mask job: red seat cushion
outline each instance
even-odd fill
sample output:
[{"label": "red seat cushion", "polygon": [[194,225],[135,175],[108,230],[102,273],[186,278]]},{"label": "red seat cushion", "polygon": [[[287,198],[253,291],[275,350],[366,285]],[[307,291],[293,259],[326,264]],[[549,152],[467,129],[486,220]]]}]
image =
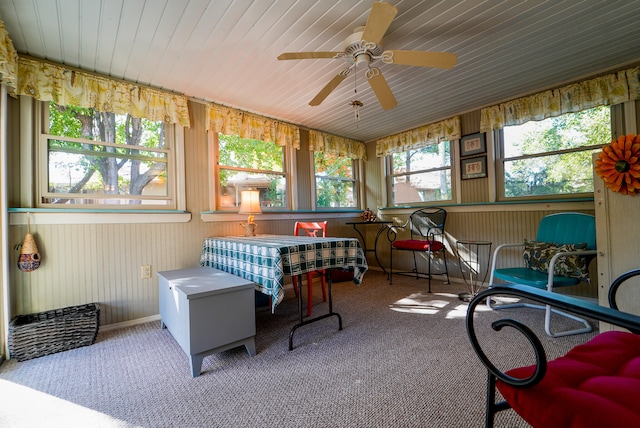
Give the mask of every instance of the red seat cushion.
[{"label": "red seat cushion", "polygon": [[[640,427],[640,336],[626,332],[610,331],[598,335],[586,343],[575,347],[564,356],[549,362],[544,379],[536,386],[529,388],[515,388],[498,380],[497,387],[505,399],[520,416],[534,427],[550,428],[555,427],[570,428],[587,427]],[[519,378],[529,377],[533,372],[534,365],[510,370],[507,374]]]},{"label": "red seat cushion", "polygon": [[430,246],[432,251],[441,251],[444,247],[442,243],[438,241],[414,240],[402,240],[393,242],[393,247],[400,250],[423,251],[428,251]]}]

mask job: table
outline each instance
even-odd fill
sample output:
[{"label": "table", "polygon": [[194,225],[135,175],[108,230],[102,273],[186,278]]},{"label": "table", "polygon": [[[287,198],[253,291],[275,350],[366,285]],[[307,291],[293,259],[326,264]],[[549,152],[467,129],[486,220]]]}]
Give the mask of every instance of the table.
[{"label": "table", "polygon": [[[351,225],[360,237],[365,254],[368,252],[373,252],[376,262],[382,269],[384,274],[388,276],[388,274],[385,268],[379,261],[377,253],[377,243],[379,238],[386,229],[388,224],[394,224],[390,221],[377,220],[372,222],[364,221],[350,222],[346,222],[347,225]],[[373,248],[368,248],[367,246],[365,237],[361,230],[357,226],[369,226],[371,225],[380,225],[379,230],[377,231],[373,246]]]},{"label": "table", "polygon": [[302,306],[302,286],[298,294],[299,322],[292,328],[289,338],[289,351],[293,348],[293,335],[298,327],[335,315],[339,322],[339,330],[343,329],[341,315],[333,311],[331,285],[331,268],[351,267],[354,271],[354,283],[359,286],[368,268],[365,254],[361,247],[357,238],[319,237],[279,235],[259,235],[254,237],[243,237],[245,236],[205,238],[199,265],[212,267],[244,278],[255,283],[257,290],[272,297],[272,313],[284,297],[284,275],[298,276],[314,270],[325,269],[327,273],[329,313],[314,318],[304,320]]},{"label": "table", "polygon": [[247,280],[213,268],[199,267],[158,272],[159,296],[161,327],[166,327],[190,359],[190,363],[192,378],[200,375],[203,358],[208,355],[244,345],[250,357],[256,355],[255,340],[255,300],[254,283]]},{"label": "table", "polygon": [[[491,251],[492,243],[487,241],[461,240],[456,241],[456,250],[459,262],[460,269],[463,279],[469,290],[469,293],[460,293],[459,298],[464,301],[468,302],[472,300],[485,282],[489,271],[491,256]],[[481,261],[486,257],[486,265]]]}]

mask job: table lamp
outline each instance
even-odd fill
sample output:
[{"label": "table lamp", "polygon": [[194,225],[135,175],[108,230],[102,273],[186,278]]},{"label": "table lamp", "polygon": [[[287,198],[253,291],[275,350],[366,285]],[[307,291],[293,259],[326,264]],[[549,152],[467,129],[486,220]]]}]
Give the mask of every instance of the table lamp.
[{"label": "table lamp", "polygon": [[248,223],[239,223],[245,230],[245,236],[255,236],[255,229],[257,225],[254,221],[254,214],[262,214],[258,190],[243,190],[241,193],[241,201],[239,214],[248,214]]}]

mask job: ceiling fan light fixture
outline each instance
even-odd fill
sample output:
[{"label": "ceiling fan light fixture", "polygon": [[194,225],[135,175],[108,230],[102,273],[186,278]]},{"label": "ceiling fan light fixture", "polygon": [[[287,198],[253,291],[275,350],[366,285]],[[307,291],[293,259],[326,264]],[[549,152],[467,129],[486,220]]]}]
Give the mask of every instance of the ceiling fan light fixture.
[{"label": "ceiling fan light fixture", "polygon": [[359,53],[355,58],[355,65],[357,66],[361,66],[363,65],[368,67],[371,61],[371,56],[367,53]]}]

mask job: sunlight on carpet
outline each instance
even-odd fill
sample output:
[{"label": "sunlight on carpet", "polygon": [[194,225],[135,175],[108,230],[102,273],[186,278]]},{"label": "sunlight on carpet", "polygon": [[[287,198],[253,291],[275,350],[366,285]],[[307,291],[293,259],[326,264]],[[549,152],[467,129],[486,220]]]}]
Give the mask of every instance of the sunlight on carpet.
[{"label": "sunlight on carpet", "polygon": [[413,293],[389,305],[390,309],[397,312],[409,313],[427,315],[432,315],[436,314],[451,303],[450,301],[435,298],[436,296],[450,298],[455,295],[447,293],[435,293],[429,294],[422,292]]},{"label": "sunlight on carpet", "polygon": [[466,317],[468,305],[466,304],[460,304],[447,313],[445,317],[447,319],[463,319]]},{"label": "sunlight on carpet", "polygon": [[15,383],[0,379],[0,402],[2,402],[2,410],[0,410],[0,426],[9,427],[80,427],[131,428],[136,426],[126,422],[53,396]]}]

